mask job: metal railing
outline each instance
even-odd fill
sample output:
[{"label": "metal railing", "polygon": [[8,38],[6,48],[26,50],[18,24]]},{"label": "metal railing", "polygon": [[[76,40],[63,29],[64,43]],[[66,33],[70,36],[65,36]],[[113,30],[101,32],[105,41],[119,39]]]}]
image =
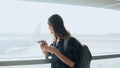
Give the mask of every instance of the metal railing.
[{"label": "metal railing", "polygon": [[[50,59],[38,59],[40,60],[36,59],[38,60],[22,60],[8,61],[0,61],[0,66],[10,66],[23,65],[27,65],[40,64],[45,64],[50,63]],[[98,60],[107,59],[116,58],[120,58],[120,54],[112,54],[110,55],[105,55],[93,56],[92,60]]]}]

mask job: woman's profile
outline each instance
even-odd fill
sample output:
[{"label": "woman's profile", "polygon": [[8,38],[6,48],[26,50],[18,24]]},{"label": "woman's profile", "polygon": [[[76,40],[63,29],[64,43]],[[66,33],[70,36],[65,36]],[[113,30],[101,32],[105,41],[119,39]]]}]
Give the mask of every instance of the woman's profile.
[{"label": "woman's profile", "polygon": [[[69,31],[68,32],[66,28],[65,28],[63,20],[61,16],[57,14],[53,14],[55,15],[50,16],[48,20],[48,27],[52,36],[53,36],[53,43],[49,46],[47,42],[44,40],[41,41],[45,44],[40,44],[43,46],[40,46],[45,56],[48,57],[50,55],[52,57],[51,64],[51,68],[77,68],[75,67],[77,63],[77,56],[75,55],[77,51],[76,51],[78,46],[76,44],[80,43],[76,40],[76,39],[72,37]],[[64,49],[63,43],[64,45],[64,41],[66,38],[70,38],[68,45],[68,47],[66,51],[64,51],[63,47]]]}]

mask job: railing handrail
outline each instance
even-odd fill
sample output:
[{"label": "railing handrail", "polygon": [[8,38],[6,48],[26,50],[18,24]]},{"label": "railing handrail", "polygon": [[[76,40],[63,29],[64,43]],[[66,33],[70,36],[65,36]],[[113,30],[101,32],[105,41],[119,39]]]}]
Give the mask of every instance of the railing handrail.
[{"label": "railing handrail", "polygon": [[[26,65],[39,64],[45,64],[50,63],[50,59],[38,59],[34,60],[21,60],[7,61],[0,61],[0,66],[11,66],[22,65]],[[112,54],[110,55],[105,55],[93,56],[92,60],[98,60],[107,59],[116,58],[120,58],[120,54]]]}]

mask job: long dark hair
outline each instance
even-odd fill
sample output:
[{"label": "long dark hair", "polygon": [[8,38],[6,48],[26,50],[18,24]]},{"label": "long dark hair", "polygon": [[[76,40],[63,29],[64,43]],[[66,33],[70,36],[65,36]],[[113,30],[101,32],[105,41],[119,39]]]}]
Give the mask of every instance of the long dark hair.
[{"label": "long dark hair", "polygon": [[54,30],[54,33],[55,37],[59,37],[61,39],[66,38],[71,36],[70,32],[67,31],[64,25],[63,19],[61,18],[62,17],[57,14],[52,15],[51,17],[49,17],[48,21],[48,25],[52,26]]}]

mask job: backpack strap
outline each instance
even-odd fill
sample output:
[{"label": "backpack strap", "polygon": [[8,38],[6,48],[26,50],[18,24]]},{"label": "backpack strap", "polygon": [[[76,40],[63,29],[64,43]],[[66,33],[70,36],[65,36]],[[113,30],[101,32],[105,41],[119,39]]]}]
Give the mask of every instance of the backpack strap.
[{"label": "backpack strap", "polygon": [[68,45],[70,37],[68,39],[67,37],[64,41],[63,48],[65,52],[68,48]]}]

